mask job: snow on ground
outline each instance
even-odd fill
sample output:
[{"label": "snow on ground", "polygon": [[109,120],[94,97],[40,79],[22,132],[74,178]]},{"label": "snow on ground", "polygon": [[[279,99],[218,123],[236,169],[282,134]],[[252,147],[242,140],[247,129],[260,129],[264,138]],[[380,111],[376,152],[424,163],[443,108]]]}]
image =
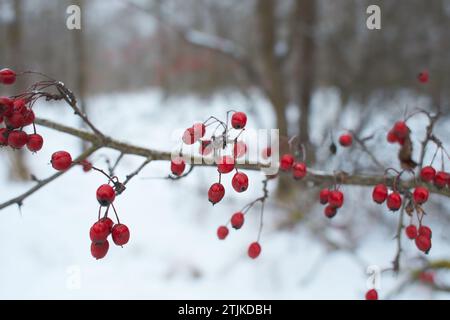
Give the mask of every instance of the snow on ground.
[{"label": "snow on ground", "polygon": [[[215,234],[217,226],[223,224],[231,214],[261,193],[259,173],[250,172],[251,186],[246,193],[238,195],[231,190],[229,178],[224,178],[228,189],[225,200],[213,208],[206,200],[208,186],[216,180],[214,169],[201,168],[196,170],[187,178],[176,182],[143,178],[165,176],[168,172],[168,163],[151,163],[141,175],[130,183],[126,192],[115,201],[121,218],[131,229],[131,240],[123,249],[111,245],[107,258],[95,261],[90,254],[88,232],[97,215],[96,188],[105,180],[94,172],[86,174],[79,168],[74,168],[64,176],[26,200],[21,214],[15,206],[1,211],[0,236],[0,298],[120,299],[317,299],[361,299],[366,289],[365,268],[371,264],[388,266],[395,252],[392,233],[374,228],[357,254],[367,263],[362,266],[352,255],[345,253],[326,254],[323,248],[302,224],[288,232],[275,229],[275,222],[285,215],[282,209],[269,204],[266,210],[266,222],[262,240],[263,252],[259,259],[252,261],[246,257],[246,247],[256,238],[258,223],[257,206],[241,231],[231,233],[226,241],[217,240]],[[257,110],[258,115],[271,115],[270,109],[263,100],[256,98],[254,107],[238,96],[230,95],[217,96],[211,102],[189,97],[164,101],[157,91],[101,96],[91,99],[92,119],[104,132],[118,139],[153,148],[171,150],[171,130],[185,127],[209,115],[223,116],[228,109]],[[52,152],[63,148],[77,155],[80,143],[74,138],[43,128],[38,128],[46,139],[44,150],[36,155],[28,155],[34,174],[40,179],[54,172],[48,163]],[[38,106],[38,115],[76,126],[78,121],[67,108],[57,104]],[[1,202],[27,189],[31,184],[7,182],[6,165],[0,171],[3,183]],[[401,298],[449,298],[443,295],[431,295],[427,288],[415,286]],[[122,178],[140,164],[141,158],[126,156],[117,173]],[[255,127],[272,127],[271,118],[250,116],[249,125]],[[118,156],[114,151],[100,151],[91,158],[98,167],[104,166],[103,155]],[[445,256],[449,249],[436,239],[432,253],[433,257]],[[399,282],[390,277],[383,277],[381,296]],[[348,200],[348,210],[355,212],[360,210],[357,198]],[[331,223],[339,223],[341,216]]]}]

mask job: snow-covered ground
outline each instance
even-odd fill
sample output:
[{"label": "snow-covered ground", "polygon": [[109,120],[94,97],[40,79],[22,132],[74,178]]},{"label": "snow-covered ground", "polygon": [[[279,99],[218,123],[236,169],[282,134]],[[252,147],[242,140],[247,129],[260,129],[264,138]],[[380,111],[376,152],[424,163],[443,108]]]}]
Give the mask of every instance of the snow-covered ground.
[{"label": "snow-covered ground", "polygon": [[[229,190],[223,202],[213,207],[206,200],[208,186],[216,180],[214,169],[198,168],[188,177],[179,181],[173,181],[144,178],[165,176],[168,172],[168,163],[151,163],[141,175],[130,183],[126,192],[115,201],[121,218],[131,229],[131,240],[123,249],[112,245],[106,258],[97,262],[90,255],[89,228],[96,219],[98,206],[95,197],[95,190],[105,179],[95,172],[85,173],[77,167],[25,201],[21,214],[16,206],[0,211],[0,298],[50,298],[75,299],[79,298],[194,299],[232,298],[237,299],[362,299],[366,290],[366,267],[370,265],[389,266],[395,252],[393,230],[366,225],[367,236],[357,253],[361,260],[356,260],[354,255],[343,252],[329,254],[302,223],[292,230],[278,230],[275,224],[287,214],[269,202],[265,212],[266,221],[262,239],[263,252],[260,258],[253,261],[246,256],[247,245],[256,238],[258,230],[258,208],[251,214],[243,229],[238,232],[232,232],[226,241],[218,241],[215,234],[217,226],[223,224],[233,212],[260,195],[260,173],[250,172],[251,186],[245,194],[237,194],[231,191],[229,177],[224,178]],[[161,150],[172,150],[171,134],[174,129],[183,128],[210,115],[223,116],[228,109],[250,110],[249,127],[271,127],[271,111],[264,101],[255,97],[254,105],[234,95],[220,95],[209,101],[188,97],[164,101],[157,91],[101,96],[90,99],[93,121],[106,133],[118,139]],[[45,137],[44,151],[28,156],[34,174],[40,179],[54,173],[48,161],[55,150],[65,149],[76,155],[79,151],[79,141],[69,136],[39,127],[38,131]],[[39,116],[56,120],[71,125],[77,125],[79,120],[64,106],[57,104],[37,106]],[[2,185],[1,202],[27,189],[31,184],[7,182],[7,165],[0,168]],[[355,214],[361,214],[360,197],[367,197],[370,189],[349,189],[345,210]],[[441,239],[437,221],[431,216],[429,222],[437,230],[431,258],[445,257],[449,249]],[[417,285],[406,291],[400,298],[450,298],[441,294],[433,294],[425,287]],[[136,157],[125,157],[116,174],[122,178],[138,166],[142,160]],[[380,293],[381,298],[399,283],[399,279],[383,274]],[[91,157],[97,167],[104,166],[103,155],[118,156],[115,152],[102,150]],[[404,240],[407,255],[418,256],[417,250]],[[384,209],[373,211],[395,221]],[[329,224],[339,224],[343,217],[339,216]],[[322,215],[319,206],[313,214]],[[2,160],[5,164],[8,158],[3,154]],[[320,104],[322,97],[314,101]]]}]

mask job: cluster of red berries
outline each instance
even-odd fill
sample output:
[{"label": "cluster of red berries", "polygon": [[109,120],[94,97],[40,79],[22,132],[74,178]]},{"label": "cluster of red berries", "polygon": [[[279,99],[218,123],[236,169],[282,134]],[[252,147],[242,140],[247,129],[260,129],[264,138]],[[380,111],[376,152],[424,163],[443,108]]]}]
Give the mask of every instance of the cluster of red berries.
[{"label": "cluster of red berries", "polygon": [[[34,100],[25,98],[25,96],[11,97],[0,97],[0,124],[4,123],[5,127],[0,128],[0,146],[8,146],[14,149],[21,149],[26,146],[32,153],[41,150],[44,141],[41,135],[37,134],[34,123],[35,117],[32,107]],[[0,72],[0,84],[12,84],[16,81],[16,76],[15,72],[9,69],[2,69]],[[27,134],[24,130],[25,127],[33,125],[33,134]]]},{"label": "cluster of red berries", "polygon": [[440,171],[436,171],[430,164],[430,166],[426,166],[422,168],[420,172],[420,176],[421,180],[428,183],[432,183],[438,188],[443,188],[447,186],[450,187],[450,175],[449,173],[444,171],[445,170]]},{"label": "cluster of red berries", "polygon": [[411,224],[405,228],[405,232],[407,237],[411,240],[415,240],[416,247],[421,251],[427,254],[428,254],[432,246],[431,240],[432,236],[432,231],[430,227],[424,225],[420,225],[418,229],[414,224]]},{"label": "cluster of red berries", "polygon": [[[99,210],[99,217],[98,221],[94,223],[90,229],[89,235],[92,242],[91,245],[91,253],[94,258],[101,259],[105,257],[109,249],[109,243],[107,239],[110,234],[113,241],[117,246],[122,246],[128,243],[130,236],[129,228],[124,224],[120,223],[118,216],[113,205],[116,195],[116,191],[114,187],[108,184],[103,184],[97,189],[96,196],[101,208],[106,207],[107,208],[104,216],[101,219]],[[108,216],[109,209],[111,206],[116,214],[117,224],[115,224]]]},{"label": "cluster of red berries", "polygon": [[[244,173],[237,170],[236,165],[236,159],[244,156],[247,152],[247,145],[242,141],[238,141],[238,138],[246,126],[247,120],[246,114],[242,112],[234,112],[231,118],[231,127],[236,130],[240,130],[239,134],[233,140],[230,136],[229,124],[214,117],[211,117],[202,123],[197,123],[184,131],[182,138],[183,143],[187,145],[191,145],[197,142],[200,142],[199,152],[203,157],[213,153],[216,160],[217,168],[219,175],[219,182],[212,184],[208,191],[208,199],[213,205],[221,201],[225,194],[225,188],[221,182],[220,175],[230,173],[235,170],[236,172],[232,179],[232,186],[235,191],[239,193],[247,191],[249,183],[248,176]],[[171,171],[174,176],[178,177],[182,176],[186,168],[186,162],[182,155],[182,150],[180,150],[179,155],[171,160]],[[219,124],[209,138],[206,138],[207,128],[214,124]],[[229,154],[222,154],[226,150],[230,143],[233,147]],[[218,127],[224,129],[219,135],[215,135]]]},{"label": "cluster of red berries", "polygon": [[297,180],[300,179],[304,178],[307,174],[307,168],[306,164],[302,161],[296,161],[295,157],[292,154],[288,153],[289,154],[284,154],[280,159],[280,170],[286,172],[292,172],[292,174],[293,178]]},{"label": "cluster of red berries", "polygon": [[397,121],[392,128],[388,132],[387,137],[387,141],[392,144],[397,143],[401,145],[404,145],[406,139],[410,134],[410,129],[407,125],[405,121]]},{"label": "cluster of red berries", "polygon": [[330,219],[334,217],[337,213],[338,209],[342,207],[344,202],[344,194],[336,187],[331,189],[329,188],[322,189],[319,194],[319,200],[322,205],[326,205],[324,212],[325,216]]}]

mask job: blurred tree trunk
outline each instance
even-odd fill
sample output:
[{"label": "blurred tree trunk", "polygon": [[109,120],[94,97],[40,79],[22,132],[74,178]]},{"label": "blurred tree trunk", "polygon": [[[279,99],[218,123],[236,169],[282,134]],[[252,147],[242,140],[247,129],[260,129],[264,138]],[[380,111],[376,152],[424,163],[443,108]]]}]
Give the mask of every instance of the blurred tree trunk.
[{"label": "blurred tree trunk", "polygon": [[299,55],[297,63],[298,69],[297,73],[299,86],[298,95],[298,103],[300,114],[298,126],[299,138],[301,142],[305,144],[307,151],[306,159],[309,164],[315,162],[315,151],[310,141],[310,137],[309,133],[310,127],[311,100],[314,92],[315,72],[315,58],[316,54],[315,35],[315,31],[317,16],[317,2],[314,0],[296,0],[296,17],[298,22],[297,27],[294,33],[296,36]]},{"label": "blurred tree trunk", "polygon": [[[24,68],[22,47],[23,31],[23,0],[14,0],[14,20],[8,25],[8,39],[9,44],[8,46],[10,54],[10,59],[11,67],[21,72]],[[30,176],[28,168],[26,164],[24,151],[21,150],[9,151],[9,155],[11,162],[11,168],[9,171],[10,179],[15,180],[27,180]],[[22,88],[25,84],[19,76],[16,85],[17,88]]]}]

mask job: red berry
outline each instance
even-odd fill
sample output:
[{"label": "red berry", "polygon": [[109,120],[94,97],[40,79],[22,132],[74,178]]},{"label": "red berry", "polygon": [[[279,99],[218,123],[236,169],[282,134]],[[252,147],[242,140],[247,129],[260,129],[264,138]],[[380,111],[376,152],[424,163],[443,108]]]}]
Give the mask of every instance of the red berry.
[{"label": "red berry", "polygon": [[420,235],[416,237],[415,242],[417,248],[425,253],[428,253],[431,248],[431,239],[427,238],[426,236],[418,234]]},{"label": "red berry", "polygon": [[344,134],[339,137],[339,143],[344,147],[348,147],[352,145],[353,139],[352,135],[350,134]]},{"label": "red berry", "polygon": [[225,194],[225,189],[222,184],[218,183],[214,183],[210,188],[208,191],[208,198],[209,200],[213,205],[221,201]]},{"label": "red berry", "polygon": [[421,225],[418,230],[418,234],[426,237],[430,239],[432,238],[432,229],[427,226]]},{"label": "red berry", "polygon": [[418,234],[418,231],[416,226],[412,224],[405,228],[405,232],[408,238],[412,240],[416,238]]},{"label": "red berry", "polygon": [[29,134],[28,137],[27,148],[32,152],[36,152],[42,149],[43,143],[43,139],[41,135],[37,134]]},{"label": "red berry", "polygon": [[0,97],[0,116],[3,116],[8,117],[12,115],[13,114],[14,102],[13,100],[7,97]]},{"label": "red berry", "polygon": [[96,243],[94,242],[91,243],[91,255],[98,260],[99,259],[101,259],[105,257],[109,249],[109,243],[106,239],[105,241]]},{"label": "red berry", "polygon": [[229,233],[229,229],[225,226],[220,226],[217,230],[217,235],[220,240],[224,240],[228,235]]},{"label": "red berry", "polygon": [[272,153],[272,151],[270,147],[269,147],[262,149],[262,158],[266,160],[270,158]]},{"label": "red berry", "polygon": [[183,135],[182,139],[185,144],[190,145],[194,144],[196,142],[195,135],[193,127],[186,129]]},{"label": "red berry", "polygon": [[96,243],[99,242],[104,242],[107,238],[110,232],[109,224],[103,221],[98,221],[90,228],[90,232],[89,233],[91,241]]},{"label": "red berry", "polygon": [[448,182],[449,178],[449,177],[448,173],[441,171],[440,171],[436,173],[434,180],[434,185],[439,188],[442,188],[446,186]]},{"label": "red berry", "polygon": [[337,214],[337,208],[330,205],[329,205],[325,207],[324,212],[325,216],[331,219],[332,218]]},{"label": "red berry", "polygon": [[33,123],[35,119],[35,115],[32,109],[27,109],[22,113],[23,119],[23,126],[27,126],[32,124]]},{"label": "red berry", "polygon": [[418,76],[418,78],[419,82],[423,83],[423,84],[428,82],[429,80],[429,72],[425,70],[421,72],[420,72]]},{"label": "red berry", "polygon": [[5,124],[8,128],[15,129],[23,127],[25,122],[24,115],[23,117],[22,113],[17,112],[13,112],[13,114],[9,117],[4,118]]},{"label": "red berry", "polygon": [[425,166],[427,167],[423,167],[420,173],[420,176],[423,182],[429,182],[433,181],[436,175],[436,171],[433,167],[429,166]]},{"label": "red berry", "polygon": [[28,136],[24,131],[20,131],[16,130],[18,131],[13,131],[9,133],[8,138],[8,145],[13,148],[16,149],[20,149],[24,147],[27,144],[28,140]]},{"label": "red berry", "polygon": [[82,166],[83,171],[86,172],[90,171],[91,170],[93,166],[92,164],[89,160],[85,159],[86,160],[82,160],[80,163]]},{"label": "red berry", "polygon": [[219,159],[218,168],[218,172],[222,174],[226,174],[234,170],[235,166],[235,160],[230,156],[224,156]]},{"label": "red berry", "polygon": [[433,284],[435,283],[435,273],[431,271],[421,271],[419,275],[419,280],[424,283]]},{"label": "red berry", "polygon": [[8,85],[12,84],[15,82],[16,78],[16,74],[13,70],[6,68],[1,70],[0,71],[0,83],[2,83]]},{"label": "red berry", "polygon": [[289,171],[292,167],[294,163],[294,157],[290,154],[286,154],[282,156],[280,160],[280,169],[284,171]]},{"label": "red berry", "polygon": [[379,184],[374,187],[372,195],[373,201],[379,204],[381,204],[387,199],[388,193],[388,189],[386,185],[382,184]]},{"label": "red berry", "polygon": [[393,130],[390,130],[387,135],[387,141],[390,143],[394,143],[398,142],[398,139],[396,135]]},{"label": "red berry", "polygon": [[231,224],[233,228],[237,230],[241,228],[244,223],[245,217],[244,219],[244,215],[242,212],[238,212],[234,214],[233,214],[231,218]]},{"label": "red berry", "polygon": [[107,184],[102,184],[97,190],[96,195],[97,199],[101,206],[109,206],[114,200],[116,195],[115,191],[113,187]]},{"label": "red berry", "polygon": [[200,139],[204,136],[206,132],[206,128],[205,124],[201,123],[197,123],[195,124],[194,124],[192,128],[193,128],[194,135],[195,141],[199,140]]},{"label": "red berry", "polygon": [[389,194],[387,198],[387,206],[390,210],[395,211],[399,210],[402,204],[402,200],[401,196],[398,192],[394,192],[390,194]]},{"label": "red berry", "polygon": [[112,231],[112,230],[114,223],[109,217],[103,217],[105,218],[101,218],[100,221],[101,222],[107,225],[109,232],[110,234]]},{"label": "red berry", "polygon": [[344,200],[344,195],[341,191],[337,190],[332,190],[334,191],[330,191],[329,194],[328,201],[330,206],[336,208],[341,208],[343,204]]},{"label": "red berry", "polygon": [[199,153],[202,155],[206,156],[210,154],[213,150],[212,143],[211,145],[211,140],[203,140],[205,141],[201,141],[199,149]]},{"label": "red berry", "polygon": [[301,162],[297,162],[293,164],[292,169],[293,177],[296,179],[300,179],[306,176],[307,172],[307,168],[305,164]]},{"label": "red berry", "polygon": [[68,152],[64,151],[59,151],[54,153],[53,154],[51,160],[52,167],[58,171],[62,171],[66,170],[71,166],[72,162],[72,158],[70,154]]},{"label": "red berry", "polygon": [[414,200],[417,204],[421,204],[425,203],[428,199],[429,195],[429,192],[427,188],[419,186],[420,187],[416,187],[413,193],[413,196]]},{"label": "red berry", "polygon": [[231,122],[233,128],[236,129],[243,129],[245,126],[247,121],[247,117],[245,113],[241,112],[235,112],[232,117]]},{"label": "red berry", "polygon": [[378,294],[376,290],[375,289],[371,289],[366,292],[365,299],[368,300],[378,300]]},{"label": "red berry", "polygon": [[0,128],[0,145],[3,146],[7,145],[8,143],[8,138],[10,131],[6,128]]},{"label": "red berry", "polygon": [[128,243],[130,236],[130,232],[127,226],[123,224],[117,224],[115,225],[114,225],[111,232],[114,243],[119,246],[122,246]]},{"label": "red berry", "polygon": [[395,134],[398,139],[402,139],[406,138],[409,134],[410,130],[405,121],[399,121],[395,123],[393,129],[392,129],[394,134]]},{"label": "red berry", "polygon": [[183,173],[185,169],[185,163],[184,159],[180,157],[175,157],[177,158],[172,159],[171,164],[171,172],[176,176],[181,176]]},{"label": "red berry", "polygon": [[321,190],[319,195],[320,203],[324,205],[328,203],[328,199],[330,190],[326,188]]},{"label": "red berry", "polygon": [[235,174],[232,179],[232,185],[235,191],[239,193],[246,191],[248,188],[248,178],[246,174],[241,172],[239,172]]},{"label": "red berry", "polygon": [[243,156],[247,153],[247,146],[243,141],[239,141],[234,144],[233,152],[233,156],[236,158],[239,158]]},{"label": "red berry", "polygon": [[261,251],[261,247],[259,243],[258,242],[254,242],[252,243],[251,243],[248,249],[248,256],[253,259],[255,259],[260,255]]}]

